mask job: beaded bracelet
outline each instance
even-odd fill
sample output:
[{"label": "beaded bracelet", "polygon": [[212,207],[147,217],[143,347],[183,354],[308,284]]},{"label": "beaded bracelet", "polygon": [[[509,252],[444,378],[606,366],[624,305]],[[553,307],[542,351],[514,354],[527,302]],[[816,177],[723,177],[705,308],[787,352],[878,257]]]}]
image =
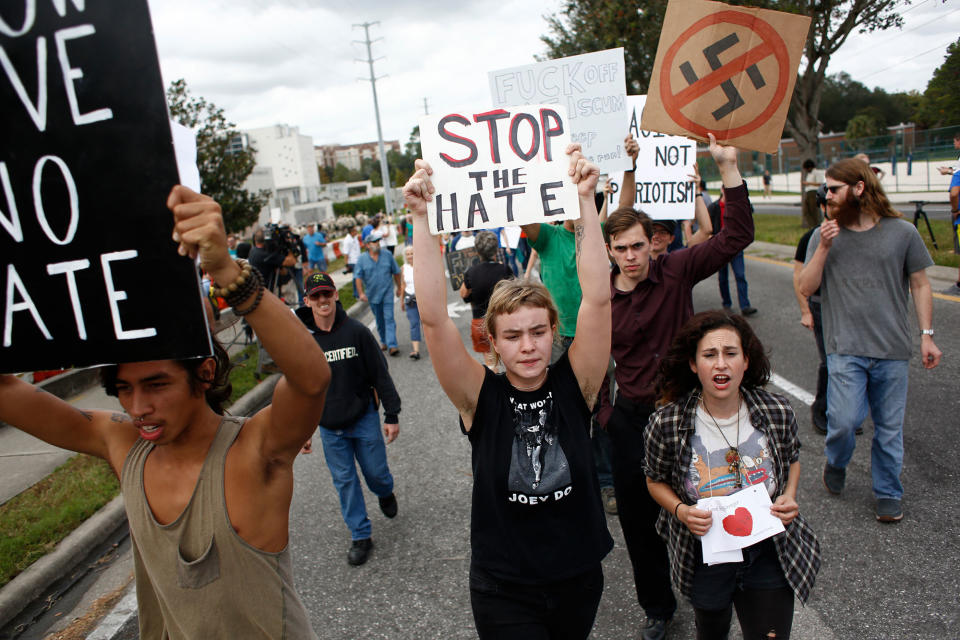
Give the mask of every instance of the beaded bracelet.
[{"label": "beaded bracelet", "polygon": [[[249,285],[251,271],[253,268],[248,261],[241,259],[236,259],[235,262],[242,271],[233,282],[226,286],[219,288],[215,286],[211,287],[211,292],[213,296],[227,298],[242,288],[248,289],[247,294],[251,293],[253,289]],[[244,287],[245,283],[249,286]]]},{"label": "beaded bracelet", "polygon": [[244,316],[254,311],[259,305],[262,299],[265,289],[262,285],[262,278],[261,280],[261,285],[258,290],[256,297],[252,305],[244,310],[240,310],[234,307],[234,311],[235,315],[240,316]]},{"label": "beaded bracelet", "polygon": [[225,298],[226,303],[235,309],[240,305],[251,298],[255,293],[260,292],[264,289],[264,283],[261,273],[255,268],[251,268],[249,272],[249,276],[241,287],[230,293]]}]

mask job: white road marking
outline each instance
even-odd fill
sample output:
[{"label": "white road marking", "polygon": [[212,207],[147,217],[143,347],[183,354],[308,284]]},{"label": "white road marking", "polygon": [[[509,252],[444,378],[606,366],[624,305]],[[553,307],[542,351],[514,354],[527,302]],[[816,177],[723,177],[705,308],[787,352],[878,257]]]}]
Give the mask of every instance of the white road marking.
[{"label": "white road marking", "polygon": [[454,318],[460,318],[460,312],[467,311],[471,309],[470,305],[461,301],[457,301],[448,304],[447,309],[449,317]]},{"label": "white road marking", "polygon": [[128,592],[103,619],[98,626],[91,634],[87,636],[87,640],[110,640],[121,628],[125,623],[137,613],[137,604],[136,593],[131,584]]},{"label": "white road marking", "polygon": [[771,373],[770,378],[770,382],[774,385],[802,402],[808,406],[812,406],[815,399],[814,395],[810,393],[775,373]]}]

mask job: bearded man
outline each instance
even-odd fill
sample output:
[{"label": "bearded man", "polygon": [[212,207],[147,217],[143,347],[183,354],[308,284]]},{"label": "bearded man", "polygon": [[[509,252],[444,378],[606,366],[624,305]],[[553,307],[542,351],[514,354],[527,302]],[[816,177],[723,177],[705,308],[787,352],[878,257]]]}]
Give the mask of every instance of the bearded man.
[{"label": "bearded man", "polygon": [[917,229],[892,208],[873,171],[862,161],[852,158],[837,162],[826,171],[827,217],[811,237],[799,283],[801,294],[807,297],[820,288],[825,346],[828,366],[826,460],[822,479],[827,492],[838,496],[844,488],[845,471],[855,449],[855,429],[866,417],[868,408],[874,423],[871,466],[878,522],[901,521],[903,487],[900,480],[903,457],[903,423],[907,394],[908,367],[912,344],[907,310],[908,294],[912,294],[920,336],[922,365],[929,370],[937,366],[942,354],[933,341],[931,287],[924,269],[933,263]]}]

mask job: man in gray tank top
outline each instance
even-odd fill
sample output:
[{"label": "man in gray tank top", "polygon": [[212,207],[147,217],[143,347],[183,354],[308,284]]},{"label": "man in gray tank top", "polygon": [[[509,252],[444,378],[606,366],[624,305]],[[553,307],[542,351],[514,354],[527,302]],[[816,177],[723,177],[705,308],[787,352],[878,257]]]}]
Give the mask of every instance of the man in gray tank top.
[{"label": "man in gray tank top", "polygon": [[286,306],[263,288],[262,278],[230,257],[219,205],[211,199],[176,185],[167,200],[174,217],[174,236],[184,256],[197,257],[218,288],[237,287],[225,293],[228,303],[249,322],[284,375],[275,388],[272,404],[246,420],[222,416],[221,402],[230,395],[227,354],[216,344],[215,356],[182,361],[168,360],[128,363],[105,367],[101,373],[107,392],[117,395],[126,414],[80,410],[9,375],[0,375],[0,419],[58,447],[104,458],[120,478],[134,549],[141,640],[218,638],[313,639],[307,613],[294,589],[287,546],[289,509],[293,490],[293,462],[321,416],[331,374],[322,350]]},{"label": "man in gray tank top", "polygon": [[907,393],[908,365],[912,347],[908,316],[908,294],[912,294],[920,336],[921,362],[929,370],[937,366],[942,355],[933,340],[931,286],[924,270],[933,263],[918,232],[892,208],[871,168],[859,159],[851,158],[834,163],[826,172],[827,218],[811,237],[799,283],[801,295],[808,296],[820,289],[825,349],[828,367],[826,461],[822,480],[828,492],[837,496],[843,491],[846,469],[855,448],[855,430],[870,412],[874,425],[871,467],[878,522],[898,522],[902,517],[901,501],[904,490],[900,480],[903,458],[903,423]]}]

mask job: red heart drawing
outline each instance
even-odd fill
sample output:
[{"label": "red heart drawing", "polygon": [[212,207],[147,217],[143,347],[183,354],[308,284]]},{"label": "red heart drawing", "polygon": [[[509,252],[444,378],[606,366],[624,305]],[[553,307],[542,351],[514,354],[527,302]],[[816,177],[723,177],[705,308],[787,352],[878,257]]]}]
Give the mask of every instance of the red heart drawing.
[{"label": "red heart drawing", "polygon": [[753,521],[749,510],[743,507],[738,507],[733,514],[724,518],[722,522],[724,528],[730,535],[741,537],[747,536],[751,534]]}]

